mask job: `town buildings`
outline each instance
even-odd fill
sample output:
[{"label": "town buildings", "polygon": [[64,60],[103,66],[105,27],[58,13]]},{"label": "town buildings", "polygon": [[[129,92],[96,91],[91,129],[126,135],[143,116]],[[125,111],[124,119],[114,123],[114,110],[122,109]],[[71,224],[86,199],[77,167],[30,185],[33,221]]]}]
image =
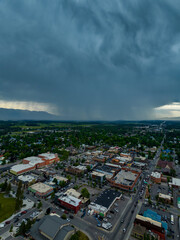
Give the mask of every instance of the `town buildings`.
[{"label": "town buildings", "polygon": [[137,182],[140,176],[141,172],[133,170],[131,170],[128,168],[122,168],[116,175],[116,172],[112,178],[108,180],[110,182],[111,186],[119,188],[124,190],[131,191],[134,189],[135,185]]}]

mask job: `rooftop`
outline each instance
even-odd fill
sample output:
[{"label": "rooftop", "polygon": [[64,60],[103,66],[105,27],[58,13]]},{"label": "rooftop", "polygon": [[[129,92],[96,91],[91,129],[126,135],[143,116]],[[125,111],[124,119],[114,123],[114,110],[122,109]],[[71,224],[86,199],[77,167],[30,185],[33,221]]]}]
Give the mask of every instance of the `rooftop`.
[{"label": "rooftop", "polygon": [[171,196],[169,195],[164,194],[160,193],[159,192],[159,197],[165,199],[171,200]]},{"label": "rooftop", "polygon": [[[48,236],[48,239],[57,240],[64,240],[67,234],[72,231],[74,230],[69,224],[59,217],[54,215],[54,216],[47,215],[41,219],[33,225],[30,231],[31,236],[35,239],[38,240],[47,240],[47,238]],[[42,233],[46,234],[47,237],[46,238],[44,234]]]},{"label": "rooftop", "polygon": [[23,182],[30,182],[34,180],[35,180],[37,179],[33,176],[29,175],[20,175],[22,176],[18,176],[18,179],[22,181]]},{"label": "rooftop", "polygon": [[62,201],[67,203],[76,207],[80,204],[81,200],[80,200],[77,198],[66,194],[62,194],[58,199]]},{"label": "rooftop", "polygon": [[157,178],[161,178],[161,173],[157,172],[152,172],[151,175],[151,177]]},{"label": "rooftop", "polygon": [[35,191],[40,193],[44,193],[48,191],[53,190],[53,188],[46,184],[39,182],[40,183],[33,184],[31,187],[31,189],[35,190]]},{"label": "rooftop", "polygon": [[28,169],[28,168],[32,168],[32,165],[28,164],[18,164],[11,167],[11,169],[12,171],[17,172]]},{"label": "rooftop", "polygon": [[53,178],[55,178],[59,181],[63,181],[67,182],[69,180],[66,178],[58,175],[54,175]]},{"label": "rooftop", "polygon": [[138,219],[144,221],[149,222],[154,225],[160,227],[162,227],[162,224],[160,222],[153,220],[150,218],[139,215],[136,215],[136,219]]},{"label": "rooftop", "polygon": [[78,192],[74,189],[73,188],[69,189],[64,193],[70,196],[72,196],[76,198],[79,198],[81,195],[82,194]]},{"label": "rooftop", "polygon": [[108,209],[116,198],[120,198],[121,194],[120,192],[109,189],[104,191],[97,197],[97,198],[94,202],[94,203],[102,206],[107,208]]},{"label": "rooftop", "polygon": [[43,163],[44,162],[41,158],[32,156],[30,157],[29,157],[23,159],[29,161],[29,164],[34,166],[35,165],[39,163]]},{"label": "rooftop", "polygon": [[37,156],[45,158],[49,160],[57,157],[56,156],[54,153],[44,153],[40,154]]},{"label": "rooftop", "polygon": [[138,174],[136,173],[134,173],[130,171],[122,169],[113,179],[115,182],[115,183],[124,185],[129,186],[131,186],[134,182],[138,176]]},{"label": "rooftop", "polygon": [[105,175],[106,174],[99,172],[95,171],[94,170],[91,174],[95,176],[104,177]]},{"label": "rooftop", "polygon": [[176,186],[180,187],[180,179],[176,178],[172,178],[172,185],[176,185]]}]

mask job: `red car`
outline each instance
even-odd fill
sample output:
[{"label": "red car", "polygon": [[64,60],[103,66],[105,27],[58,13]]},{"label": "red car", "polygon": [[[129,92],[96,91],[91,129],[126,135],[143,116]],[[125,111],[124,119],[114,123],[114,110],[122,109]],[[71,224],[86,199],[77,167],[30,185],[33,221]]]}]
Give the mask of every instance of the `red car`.
[{"label": "red car", "polygon": [[63,212],[66,214],[70,213],[66,210]]},{"label": "red car", "polygon": [[26,214],[27,213],[26,209],[25,211],[22,211],[21,214]]},{"label": "red car", "polygon": [[10,224],[10,221],[6,221],[5,224]]}]

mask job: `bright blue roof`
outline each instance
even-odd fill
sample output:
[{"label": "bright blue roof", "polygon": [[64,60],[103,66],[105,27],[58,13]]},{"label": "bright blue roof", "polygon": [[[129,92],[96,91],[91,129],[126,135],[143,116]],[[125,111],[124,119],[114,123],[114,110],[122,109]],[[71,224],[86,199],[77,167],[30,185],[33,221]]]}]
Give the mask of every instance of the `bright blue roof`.
[{"label": "bright blue roof", "polygon": [[155,212],[149,209],[148,208],[146,212],[145,210],[143,216],[146,217],[151,218],[151,219],[156,221],[162,223],[162,226],[166,231],[168,227],[166,222],[162,222],[161,220],[161,216],[156,213],[158,212]]}]

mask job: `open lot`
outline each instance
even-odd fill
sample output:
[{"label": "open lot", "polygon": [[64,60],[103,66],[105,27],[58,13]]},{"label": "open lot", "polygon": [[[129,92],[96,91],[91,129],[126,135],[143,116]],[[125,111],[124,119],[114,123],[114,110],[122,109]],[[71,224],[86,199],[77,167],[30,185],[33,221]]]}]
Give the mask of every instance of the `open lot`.
[{"label": "open lot", "polygon": [[14,198],[10,198],[4,197],[4,194],[0,193],[0,222],[1,222],[8,218],[14,213],[15,209],[15,200]]}]

